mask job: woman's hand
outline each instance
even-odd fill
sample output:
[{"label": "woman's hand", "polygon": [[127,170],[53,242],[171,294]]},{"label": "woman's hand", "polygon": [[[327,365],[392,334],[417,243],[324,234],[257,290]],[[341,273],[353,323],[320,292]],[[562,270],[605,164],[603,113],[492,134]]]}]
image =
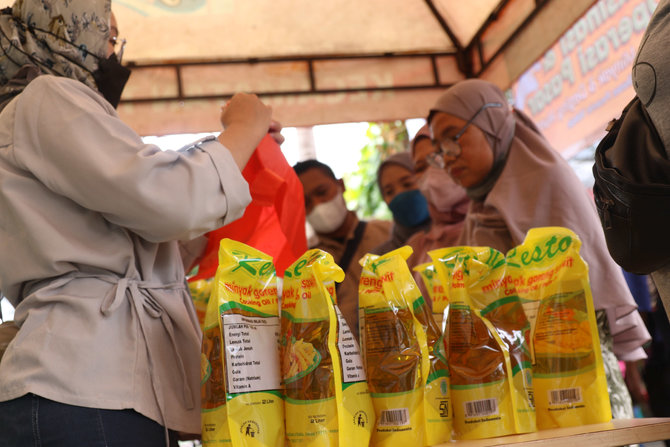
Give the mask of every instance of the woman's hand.
[{"label": "woman's hand", "polygon": [[281,145],[285,140],[284,136],[281,133],[282,127],[281,123],[273,119],[272,121],[271,119],[270,126],[268,132],[273,139],[277,142],[277,144]]},{"label": "woman's hand", "polygon": [[262,139],[271,129],[271,108],[262,103],[255,94],[237,93],[231,99],[222,109],[220,119],[225,130],[218,137],[219,142],[230,150],[236,163],[241,171]]}]

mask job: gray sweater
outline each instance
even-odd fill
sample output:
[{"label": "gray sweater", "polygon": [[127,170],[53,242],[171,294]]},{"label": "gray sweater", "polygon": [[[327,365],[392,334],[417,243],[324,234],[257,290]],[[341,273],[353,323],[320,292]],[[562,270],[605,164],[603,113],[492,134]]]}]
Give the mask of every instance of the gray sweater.
[{"label": "gray sweater", "polygon": [[641,42],[632,71],[632,82],[637,95],[646,107],[653,122],[656,127],[669,154],[670,154],[670,97],[670,0],[661,0],[653,14]]},{"label": "gray sweater", "polygon": [[[644,104],[663,142],[669,157],[670,157],[670,47],[670,0],[660,0],[651,18],[638,50],[637,58],[632,73],[632,81],[637,95]],[[670,264],[651,275],[664,304],[666,311],[670,315]],[[666,202],[670,202],[669,197]]]}]

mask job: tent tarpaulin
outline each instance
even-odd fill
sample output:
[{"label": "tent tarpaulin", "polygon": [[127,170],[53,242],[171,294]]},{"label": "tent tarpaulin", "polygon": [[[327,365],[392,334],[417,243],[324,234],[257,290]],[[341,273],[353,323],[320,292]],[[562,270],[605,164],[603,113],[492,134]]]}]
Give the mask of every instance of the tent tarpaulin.
[{"label": "tent tarpaulin", "polygon": [[113,0],[113,8],[121,27],[121,34],[128,39],[125,58],[132,63],[133,72],[119,108],[119,114],[142,135],[219,130],[217,109],[237,90],[259,93],[285,127],[339,122],[402,119],[424,116],[437,94],[454,82],[467,77],[481,77],[506,88],[539,57],[593,4],[595,0],[476,0],[467,2],[452,0],[243,0]]},{"label": "tent tarpaulin", "polygon": [[[401,119],[424,116],[436,95],[452,83],[467,77],[481,77],[506,88],[556,41],[596,0],[338,0],[324,1],[302,0],[112,0],[112,7],[127,43],[124,58],[134,70],[122,98],[119,113],[141,136],[219,130],[218,109],[236,90],[259,93],[285,127],[341,122]],[[12,5],[13,1],[0,0],[0,6]]]}]

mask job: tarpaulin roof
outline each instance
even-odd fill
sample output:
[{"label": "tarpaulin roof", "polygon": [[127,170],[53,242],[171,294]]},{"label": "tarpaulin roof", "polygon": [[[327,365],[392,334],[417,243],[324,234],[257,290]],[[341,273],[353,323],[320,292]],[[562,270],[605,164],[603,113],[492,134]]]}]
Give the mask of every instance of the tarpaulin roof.
[{"label": "tarpaulin roof", "polygon": [[130,63],[133,73],[122,97],[119,113],[141,136],[220,130],[219,108],[235,91],[257,92],[273,109],[274,115],[285,126],[301,126],[340,122],[389,120],[422,117],[442,90],[460,79],[474,77],[487,79],[505,89],[539,57],[593,4],[594,0],[201,0],[113,0],[112,7],[118,21],[121,37],[128,39],[123,62]]}]

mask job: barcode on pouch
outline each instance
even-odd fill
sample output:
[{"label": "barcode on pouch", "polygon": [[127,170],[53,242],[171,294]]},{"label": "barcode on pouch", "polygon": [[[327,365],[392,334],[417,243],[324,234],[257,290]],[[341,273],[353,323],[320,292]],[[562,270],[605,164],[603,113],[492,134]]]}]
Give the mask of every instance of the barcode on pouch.
[{"label": "barcode on pouch", "polygon": [[558,389],[549,391],[550,395],[550,404],[553,405],[558,404],[573,403],[582,402],[581,388],[567,388],[565,389]]},{"label": "barcode on pouch", "polygon": [[404,426],[410,424],[409,410],[405,408],[382,410],[378,424],[380,426]]},{"label": "barcode on pouch", "polygon": [[497,399],[493,398],[491,399],[485,399],[474,401],[465,402],[465,416],[466,418],[487,416],[496,415],[498,414],[498,406]]}]

